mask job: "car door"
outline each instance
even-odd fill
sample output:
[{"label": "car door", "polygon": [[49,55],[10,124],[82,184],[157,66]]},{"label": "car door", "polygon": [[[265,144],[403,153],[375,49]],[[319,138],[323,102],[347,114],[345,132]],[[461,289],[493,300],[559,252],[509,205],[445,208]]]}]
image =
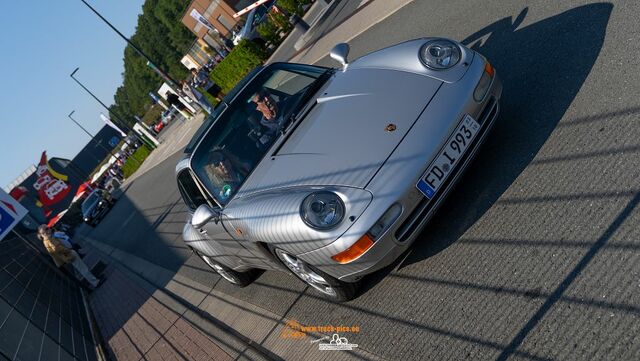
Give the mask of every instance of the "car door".
[{"label": "car door", "polygon": [[[191,247],[202,254],[206,255],[223,264],[229,267],[234,268],[241,266],[247,266],[246,258],[250,259],[253,256],[233,238],[226,229],[224,215],[217,220],[212,220],[200,228],[193,227],[190,222],[191,215],[186,226],[193,229],[185,237],[185,242]],[[200,205],[206,204],[211,207],[214,211],[223,212],[214,203],[208,200],[195,182],[189,169],[184,169],[177,175],[178,187],[182,197],[192,214]]]}]

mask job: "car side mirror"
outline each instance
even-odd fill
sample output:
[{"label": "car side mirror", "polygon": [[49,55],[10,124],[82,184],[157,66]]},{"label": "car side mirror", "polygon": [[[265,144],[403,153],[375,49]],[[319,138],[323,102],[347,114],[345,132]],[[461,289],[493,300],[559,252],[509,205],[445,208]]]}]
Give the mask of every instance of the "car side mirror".
[{"label": "car side mirror", "polygon": [[201,228],[212,220],[216,223],[218,223],[220,219],[220,212],[214,210],[206,204],[202,204],[195,211],[191,220],[191,224],[196,228]]},{"label": "car side mirror", "polygon": [[333,49],[330,51],[330,57],[339,62],[342,66],[342,70],[344,71],[346,70],[348,65],[347,58],[350,48],[348,44],[344,43],[340,43],[336,45],[335,45]]}]

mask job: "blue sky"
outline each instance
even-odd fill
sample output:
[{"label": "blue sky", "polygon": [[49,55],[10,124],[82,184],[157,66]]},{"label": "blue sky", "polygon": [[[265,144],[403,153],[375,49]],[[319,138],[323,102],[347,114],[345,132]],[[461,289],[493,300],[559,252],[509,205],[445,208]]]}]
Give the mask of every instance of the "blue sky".
[{"label": "blue sky", "polygon": [[[75,76],[109,106],[112,102],[115,89],[122,84],[124,42],[79,0],[57,0],[53,1],[16,1],[4,2],[0,17],[0,75],[4,86],[0,88],[0,188],[4,187],[14,179],[30,165],[38,162],[41,152],[46,149],[49,156],[71,158],[88,143],[90,138],[66,117],[74,109],[74,117],[94,135],[104,125],[98,117],[103,108],[77,85],[68,75],[77,67],[81,68]],[[144,0],[88,0],[88,2],[128,37],[133,34]]]}]

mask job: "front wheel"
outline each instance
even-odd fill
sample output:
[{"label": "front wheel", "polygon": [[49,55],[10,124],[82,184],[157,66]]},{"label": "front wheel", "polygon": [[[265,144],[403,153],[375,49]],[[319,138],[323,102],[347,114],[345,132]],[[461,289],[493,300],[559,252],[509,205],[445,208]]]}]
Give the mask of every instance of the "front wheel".
[{"label": "front wheel", "polygon": [[255,272],[251,271],[245,272],[239,272],[217,262],[211,257],[196,252],[197,255],[210,267],[215,271],[223,278],[229,282],[240,287],[244,287],[252,283],[255,278]]},{"label": "front wheel", "polygon": [[324,296],[329,299],[336,302],[344,302],[355,298],[359,283],[350,283],[342,281],[327,274],[319,270],[296,257],[280,249],[276,249],[275,253],[285,266],[295,275],[304,282],[318,291]]}]

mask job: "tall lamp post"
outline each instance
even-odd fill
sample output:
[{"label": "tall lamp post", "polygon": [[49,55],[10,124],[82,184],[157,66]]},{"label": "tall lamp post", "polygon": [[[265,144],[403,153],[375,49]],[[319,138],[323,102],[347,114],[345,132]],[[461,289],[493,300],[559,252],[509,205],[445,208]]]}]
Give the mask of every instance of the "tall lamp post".
[{"label": "tall lamp post", "polygon": [[149,56],[148,56],[125,36],[114,26],[95,9],[84,0],[79,0],[84,4],[123,39],[140,55],[150,64],[151,68],[157,71],[161,76],[173,84],[169,84],[172,88],[176,87],[179,83],[172,78],[169,74],[161,69],[153,62]]},{"label": "tall lamp post", "polygon": [[127,124],[116,114],[110,111],[108,107],[84,85],[76,78],[74,77],[75,73],[79,70],[78,66],[70,75],[71,78],[79,85],[98,102],[101,106],[107,110],[107,114],[113,114],[118,122],[117,126],[123,127],[127,132],[131,132],[131,128],[127,126]]},{"label": "tall lamp post", "polygon": [[135,131],[132,130],[122,119],[119,115],[114,112],[110,111],[108,107],[96,96],[85,86],[76,78],[74,77],[75,73],[79,70],[78,66],[69,76],[78,84],[98,102],[101,106],[105,108],[108,114],[112,114],[115,118],[116,122],[114,123],[120,127],[121,127],[128,132],[131,132],[139,141],[143,142]]}]

